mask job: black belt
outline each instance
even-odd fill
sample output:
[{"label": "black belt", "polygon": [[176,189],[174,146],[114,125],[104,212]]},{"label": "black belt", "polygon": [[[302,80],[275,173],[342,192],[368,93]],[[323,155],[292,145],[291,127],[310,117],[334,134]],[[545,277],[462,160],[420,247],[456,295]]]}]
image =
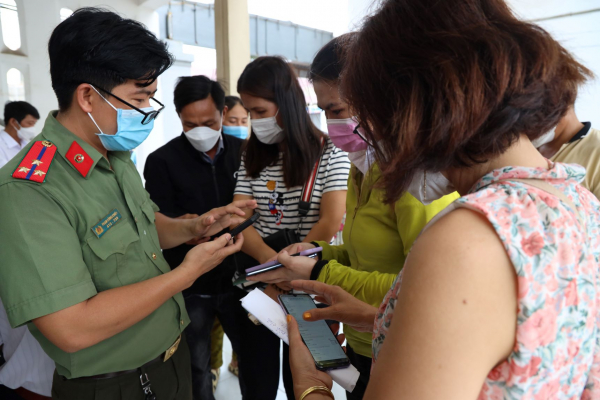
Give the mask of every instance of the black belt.
[{"label": "black belt", "polygon": [[175,354],[181,341],[181,334],[174,343],[164,352],[154,359],[135,369],[128,370],[108,373],[85,377],[71,379],[75,381],[78,380],[100,380],[113,378],[133,373],[139,373],[139,370],[146,368],[161,361],[165,362]]}]

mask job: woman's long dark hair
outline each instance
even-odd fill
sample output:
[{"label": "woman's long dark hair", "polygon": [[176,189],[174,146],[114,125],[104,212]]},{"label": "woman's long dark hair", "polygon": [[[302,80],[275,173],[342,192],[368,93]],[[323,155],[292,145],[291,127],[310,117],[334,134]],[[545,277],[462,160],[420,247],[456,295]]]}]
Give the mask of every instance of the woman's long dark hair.
[{"label": "woman's long dark hair", "polygon": [[278,116],[282,122],[285,138],[281,143],[268,145],[259,141],[253,133],[246,144],[244,159],[247,175],[253,178],[257,178],[262,170],[268,166],[276,164],[279,156],[279,151],[283,152],[283,175],[285,184],[288,188],[304,185],[321,152],[320,139],[323,135],[312,122],[306,108],[305,98],[296,76],[289,64],[283,59],[279,57],[265,56],[256,59],[246,66],[238,81],[237,89],[238,93],[243,93],[262,98],[275,103],[279,109]]},{"label": "woman's long dark hair", "polygon": [[417,170],[440,171],[482,163],[501,154],[523,134],[534,140],[554,127],[574,102],[578,87],[591,73],[547,32],[538,26],[517,19],[503,0],[472,0],[450,1],[428,0],[385,0],[373,15],[367,18],[357,38],[346,52],[345,69],[342,75],[341,90],[369,139],[378,141],[376,152],[388,201],[392,202],[402,195]]}]

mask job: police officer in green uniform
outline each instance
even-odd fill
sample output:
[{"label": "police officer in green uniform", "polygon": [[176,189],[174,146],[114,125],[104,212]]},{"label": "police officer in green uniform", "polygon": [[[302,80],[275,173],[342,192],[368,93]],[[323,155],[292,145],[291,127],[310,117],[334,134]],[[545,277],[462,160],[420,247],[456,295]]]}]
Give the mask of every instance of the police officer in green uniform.
[{"label": "police officer in green uniform", "polygon": [[172,64],[172,58],[164,44],[140,24],[103,9],[79,9],[55,29],[49,43],[50,69],[53,87],[58,99],[59,111],[50,113],[41,134],[0,171],[0,293],[12,327],[26,324],[56,365],[52,394],[54,399],[111,399],[146,400],[191,399],[190,360],[183,332],[189,321],[180,292],[241,247],[242,236],[231,242],[229,233],[191,249],[181,266],[171,270],[160,252],[195,238],[214,236],[244,215],[240,208],[256,205],[241,202],[217,209],[194,219],[170,219],[160,213],[144,188],[129,153],[147,137],[162,106],[154,97],[157,86],[156,78]]}]

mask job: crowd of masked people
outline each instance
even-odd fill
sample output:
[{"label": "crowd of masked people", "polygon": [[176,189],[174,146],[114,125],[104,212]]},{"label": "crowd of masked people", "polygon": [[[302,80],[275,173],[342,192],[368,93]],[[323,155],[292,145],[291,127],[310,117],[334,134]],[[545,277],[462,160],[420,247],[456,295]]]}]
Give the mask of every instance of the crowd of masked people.
[{"label": "crowd of masked people", "polygon": [[[304,321],[332,320],[343,324],[343,334],[335,333],[360,377],[346,399],[595,399],[600,392],[600,132],[577,118],[574,107],[579,87],[593,75],[542,28],[517,18],[503,0],[462,0],[458,2],[384,0],[357,31],[333,39],[316,54],[308,73],[328,126],[324,132],[312,123],[297,76],[286,60],[276,56],[259,57],[248,64],[236,83],[239,97],[227,96],[221,84],[204,76],[181,76],[174,89],[174,104],[161,104],[156,79],[174,62],[165,45],[140,24],[99,8],[80,9],[54,29],[48,46],[52,82],[59,104],[36,137],[37,110],[25,101],[6,104],[0,142],[0,395],[1,399],[213,399],[222,360],[223,334],[230,339],[234,355],[228,369],[238,376],[243,400],[275,400],[281,375],[288,400],[333,399],[331,376],[317,368],[292,316],[288,316],[289,347],[242,307],[240,300],[256,287],[274,299],[292,290],[311,294],[325,306],[304,312]],[[175,107],[182,133],[149,155],[144,168],[145,188],[130,155],[151,133],[153,121],[164,107]],[[233,285],[246,268],[277,259],[284,267],[252,276],[245,285]],[[255,213],[261,218],[234,238],[229,229]],[[342,245],[331,244],[345,216]],[[317,257],[289,256],[320,247]]]}]

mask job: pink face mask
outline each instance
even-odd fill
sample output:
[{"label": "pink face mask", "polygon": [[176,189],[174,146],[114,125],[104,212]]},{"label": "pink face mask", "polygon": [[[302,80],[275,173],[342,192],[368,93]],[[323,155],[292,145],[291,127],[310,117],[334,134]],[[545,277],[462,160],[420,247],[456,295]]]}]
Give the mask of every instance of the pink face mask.
[{"label": "pink face mask", "polygon": [[[357,128],[358,124],[355,120],[351,118],[345,119],[327,119],[327,128],[331,139],[334,145],[344,151],[351,153],[365,150],[369,147],[368,143],[363,140],[360,135],[354,132]],[[358,128],[358,132],[362,129]]]}]

